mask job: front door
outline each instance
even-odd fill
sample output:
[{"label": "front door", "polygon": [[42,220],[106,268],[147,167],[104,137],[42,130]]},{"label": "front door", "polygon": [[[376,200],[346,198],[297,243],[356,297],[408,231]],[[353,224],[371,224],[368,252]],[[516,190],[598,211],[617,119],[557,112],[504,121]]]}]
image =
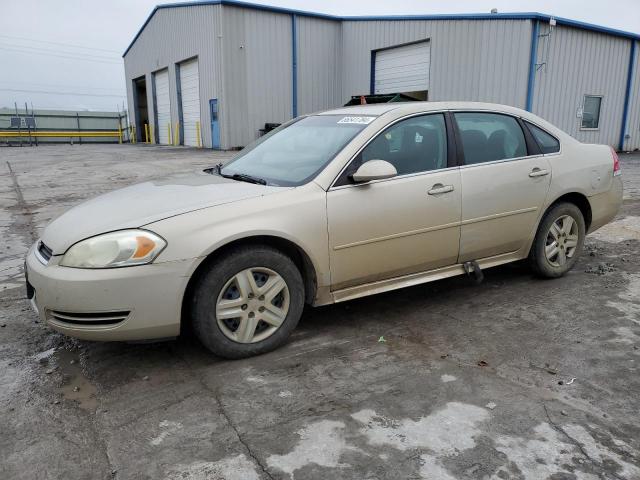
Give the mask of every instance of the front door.
[{"label": "front door", "polygon": [[[327,194],[327,207],[332,291],[360,284],[451,265],[456,262],[460,238],[461,192],[460,172],[458,167],[448,167],[447,138],[444,117],[441,113],[407,118],[387,128],[365,147]],[[358,185],[348,180],[349,173],[353,173],[361,163],[374,159],[381,159],[391,162],[399,172],[397,177]]]},{"label": "front door", "polygon": [[548,159],[536,152],[530,152],[520,123],[513,116],[483,112],[460,112],[454,114],[462,143],[465,165],[460,167],[462,186],[464,192],[462,203],[462,220],[459,263],[517,251],[530,239],[549,189],[551,177],[551,169]]}]

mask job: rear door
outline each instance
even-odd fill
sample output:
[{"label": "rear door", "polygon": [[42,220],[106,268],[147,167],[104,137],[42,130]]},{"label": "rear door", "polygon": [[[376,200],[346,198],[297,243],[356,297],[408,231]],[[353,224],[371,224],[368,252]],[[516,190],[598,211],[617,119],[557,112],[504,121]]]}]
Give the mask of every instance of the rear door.
[{"label": "rear door", "polygon": [[551,179],[551,168],[548,159],[544,157],[528,132],[523,131],[521,120],[509,115],[486,112],[455,112],[453,116],[456,124],[464,158],[463,164],[460,169],[463,194],[462,199],[462,215],[459,263],[516,251],[523,247],[529,239],[534,229],[549,188]]}]

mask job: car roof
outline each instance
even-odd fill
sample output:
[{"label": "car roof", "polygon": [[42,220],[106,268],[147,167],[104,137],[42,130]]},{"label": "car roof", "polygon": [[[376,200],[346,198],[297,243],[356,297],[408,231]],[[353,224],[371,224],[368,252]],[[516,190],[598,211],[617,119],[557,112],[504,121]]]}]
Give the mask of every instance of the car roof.
[{"label": "car roof", "polygon": [[358,105],[333,109],[317,113],[320,115],[360,115],[379,116],[391,111],[398,111],[395,113],[412,113],[420,111],[457,110],[462,110],[466,109],[475,110],[487,110],[506,113],[510,113],[518,116],[528,114],[523,110],[515,107],[499,104],[479,102],[395,102],[391,103],[373,104]]}]

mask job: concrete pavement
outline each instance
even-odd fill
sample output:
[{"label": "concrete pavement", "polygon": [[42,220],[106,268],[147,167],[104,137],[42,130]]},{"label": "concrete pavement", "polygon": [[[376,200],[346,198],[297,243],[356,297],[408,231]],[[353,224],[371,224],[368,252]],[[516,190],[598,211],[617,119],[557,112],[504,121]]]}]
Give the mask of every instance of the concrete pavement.
[{"label": "concrete pavement", "polygon": [[0,479],[325,479],[640,479],[640,260],[640,154],[621,156],[627,196],[617,221],[588,237],[585,253],[569,276],[549,281],[535,279],[524,265],[511,265],[485,271],[485,282],[477,287],[460,277],[323,308],[308,309],[288,345],[267,355],[239,361],[226,361],[213,357],[191,337],[157,344],[90,343],[66,338],[40,325],[24,297],[22,263],[25,251],[51,217],[88,197],[145,179],[215,164],[229,154],[183,148],[105,145],[0,148],[0,453]]}]

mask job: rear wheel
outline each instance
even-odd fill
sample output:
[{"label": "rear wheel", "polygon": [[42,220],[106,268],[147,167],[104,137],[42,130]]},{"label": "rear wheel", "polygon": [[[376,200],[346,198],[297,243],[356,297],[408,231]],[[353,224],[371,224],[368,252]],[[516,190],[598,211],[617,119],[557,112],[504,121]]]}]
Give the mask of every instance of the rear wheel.
[{"label": "rear wheel", "polygon": [[529,257],[532,268],[538,275],[549,278],[559,277],[567,273],[575,264],[583,248],[585,233],[585,221],[580,209],[572,203],[559,203],[551,208],[544,216],[539,226]]},{"label": "rear wheel", "polygon": [[228,358],[240,358],[260,354],[274,349],[284,343],[299,321],[304,305],[304,285],[299,271],[291,259],[277,250],[264,246],[239,248],[210,264],[195,288],[192,303],[192,320],[195,332],[202,343],[215,354]]}]

